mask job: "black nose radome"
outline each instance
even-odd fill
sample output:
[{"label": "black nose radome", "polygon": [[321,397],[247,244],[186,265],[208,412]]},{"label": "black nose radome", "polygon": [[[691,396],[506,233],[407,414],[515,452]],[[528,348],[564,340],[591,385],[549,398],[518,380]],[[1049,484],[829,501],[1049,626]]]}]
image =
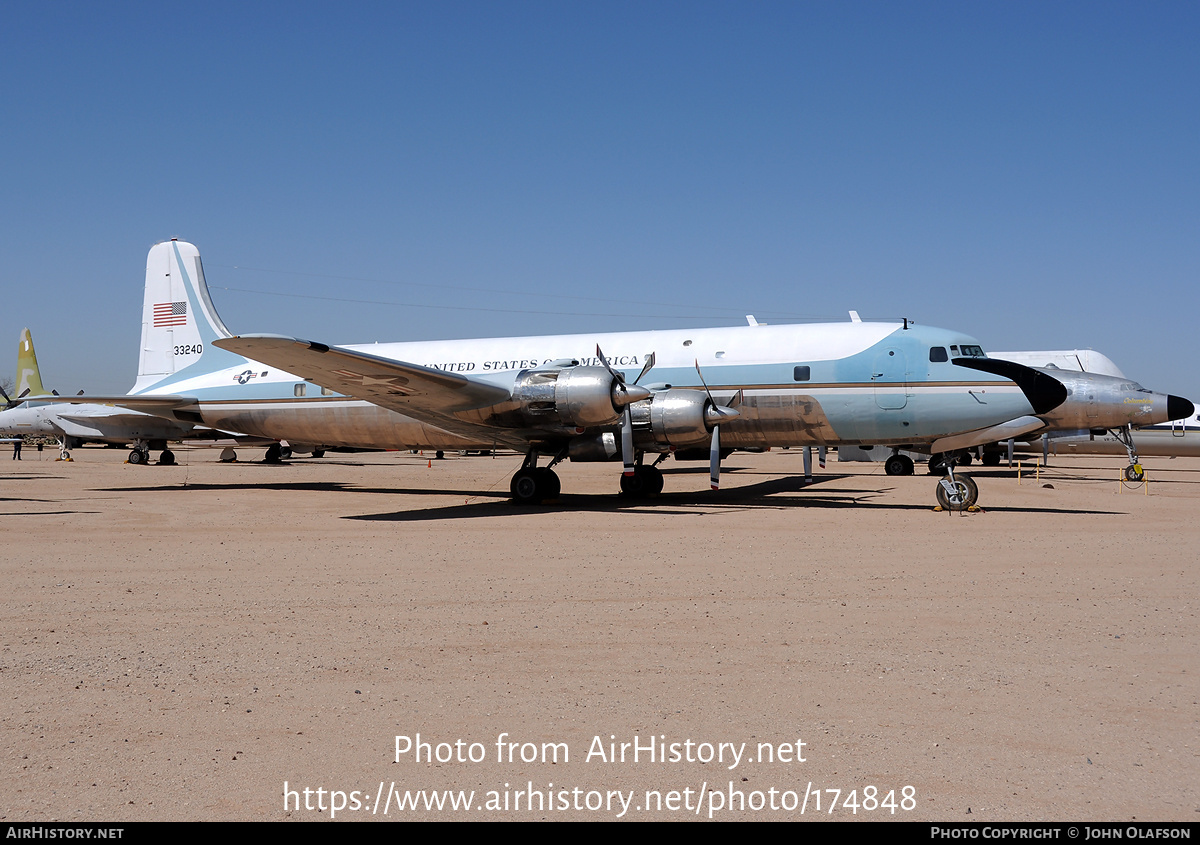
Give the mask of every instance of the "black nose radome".
[{"label": "black nose radome", "polygon": [[1192,417],[1195,412],[1195,407],[1191,401],[1174,395],[1168,395],[1167,400],[1168,420],[1178,420]]}]

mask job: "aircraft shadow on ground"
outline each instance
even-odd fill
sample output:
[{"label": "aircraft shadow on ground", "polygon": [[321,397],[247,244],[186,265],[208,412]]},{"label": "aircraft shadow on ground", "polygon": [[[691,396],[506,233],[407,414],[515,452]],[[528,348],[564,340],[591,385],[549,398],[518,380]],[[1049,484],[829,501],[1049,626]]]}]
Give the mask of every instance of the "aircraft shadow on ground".
[{"label": "aircraft shadow on ground", "polygon": [[[614,494],[565,494],[558,500],[540,505],[514,506],[505,494],[489,492],[487,502],[470,501],[481,497],[479,493],[468,493],[465,504],[426,509],[385,513],[348,515],[344,519],[375,521],[413,522],[509,516],[527,514],[540,516],[549,513],[612,513],[681,516],[709,515],[723,512],[764,509],[786,510],[791,508],[874,509],[893,511],[932,511],[932,503],[904,503],[873,501],[878,497],[890,492],[892,488],[870,489],[814,494],[820,484],[846,478],[834,476],[819,476],[810,484],[804,484],[802,476],[772,479],[721,491],[695,491],[663,494],[651,499],[633,499]],[[1020,513],[1066,515],[1118,515],[1120,511],[1098,511],[1067,508],[1044,508],[1001,507],[983,510],[999,513]],[[394,492],[447,494],[447,491],[389,491]]]},{"label": "aircraft shadow on ground", "polygon": [[[348,519],[408,522],[569,512],[621,513],[689,516],[752,509],[826,508],[837,509],[848,508],[921,511],[932,511],[932,485],[928,501],[905,503],[876,500],[896,489],[892,486],[821,492],[822,485],[853,478],[867,482],[873,479],[884,482],[887,477],[822,474],[805,483],[802,475],[788,476],[750,471],[740,475],[770,475],[764,480],[718,491],[668,492],[649,499],[636,499],[615,494],[565,494],[555,501],[537,505],[513,506],[507,490],[460,490],[426,487],[368,487],[351,483],[306,481],[263,483],[174,483],[133,487],[96,488],[93,492],[112,492],[259,491],[343,493],[420,497],[463,497],[464,504],[372,514],[357,514],[341,517]],[[983,507],[984,512],[1077,515],[1115,515],[1123,512],[1037,507]],[[675,471],[691,473],[699,471],[689,468]],[[1005,477],[1003,471],[989,477]]]}]

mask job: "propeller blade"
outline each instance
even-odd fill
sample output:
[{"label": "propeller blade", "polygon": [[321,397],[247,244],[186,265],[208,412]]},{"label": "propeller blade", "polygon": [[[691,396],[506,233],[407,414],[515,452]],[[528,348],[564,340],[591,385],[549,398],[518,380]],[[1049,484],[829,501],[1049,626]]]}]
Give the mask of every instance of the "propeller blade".
[{"label": "propeller blade", "polygon": [[640,373],[634,381],[635,385],[639,383],[641,378],[645,376],[654,366],[656,358],[655,353],[651,352],[646,358],[644,366]]},{"label": "propeller blade", "polygon": [[623,374],[613,369],[598,343],[596,348],[597,356],[614,380],[611,395],[614,407],[619,408],[627,407],[631,403],[651,398],[652,392],[645,388],[635,385],[627,385]]},{"label": "propeller blade", "polygon": [[715,490],[719,490],[720,464],[720,448],[719,425],[713,428],[710,450],[710,481],[711,489]]},{"label": "propeller blade", "polygon": [[623,375],[613,369],[602,351],[598,343],[596,347],[596,352],[603,365],[614,378],[614,379],[623,384],[625,380]]},{"label": "propeller blade", "polygon": [[716,404],[704,378],[697,359],[694,359],[695,368],[710,402],[711,405],[715,406]]}]

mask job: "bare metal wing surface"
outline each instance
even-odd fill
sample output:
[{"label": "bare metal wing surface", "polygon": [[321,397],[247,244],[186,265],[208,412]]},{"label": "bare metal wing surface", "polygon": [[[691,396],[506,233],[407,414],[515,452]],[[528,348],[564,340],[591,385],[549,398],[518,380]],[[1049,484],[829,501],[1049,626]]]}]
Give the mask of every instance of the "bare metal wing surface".
[{"label": "bare metal wing surface", "polygon": [[455,416],[457,412],[492,406],[508,400],[511,394],[507,389],[432,368],[290,337],[266,334],[234,336],[213,341],[218,347],[291,373],[341,393],[385,408],[481,443],[495,442],[522,448],[527,441],[515,433],[470,423]]}]

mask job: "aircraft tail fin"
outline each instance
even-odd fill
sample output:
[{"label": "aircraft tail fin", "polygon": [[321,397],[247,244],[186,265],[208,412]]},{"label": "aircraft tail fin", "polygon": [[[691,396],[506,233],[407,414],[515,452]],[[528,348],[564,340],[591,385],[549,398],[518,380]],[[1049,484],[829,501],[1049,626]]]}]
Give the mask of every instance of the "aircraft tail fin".
[{"label": "aircraft tail fin", "polygon": [[19,343],[15,384],[14,399],[29,396],[43,395],[47,392],[43,386],[32,340],[30,330],[26,327],[21,334]]},{"label": "aircraft tail fin", "polygon": [[209,294],[198,249],[192,244],[176,240],[158,243],[150,249],[147,260],[138,379],[131,393],[162,392],[187,379],[244,363],[246,359],[212,345],[214,340],[232,336],[215,310]]}]

